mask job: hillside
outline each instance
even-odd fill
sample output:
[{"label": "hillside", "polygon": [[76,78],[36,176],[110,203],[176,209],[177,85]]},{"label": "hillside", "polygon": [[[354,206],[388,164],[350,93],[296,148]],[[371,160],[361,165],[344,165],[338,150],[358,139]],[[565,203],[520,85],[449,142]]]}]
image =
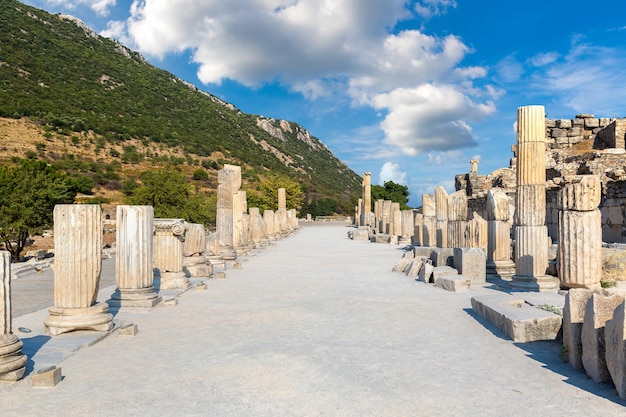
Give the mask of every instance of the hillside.
[{"label": "hillside", "polygon": [[122,178],[137,177],[144,169],[173,163],[188,173],[201,166],[209,172],[209,181],[199,185],[209,189],[215,186],[216,171],[225,163],[242,165],[245,187],[253,191],[269,172],[285,175],[299,182],[311,196],[335,198],[345,208],[351,207],[360,187],[360,177],[335,157],[325,145],[296,123],[247,114],[165,71],[148,64],[139,54],[110,39],[100,37],[79,21],[69,16],[53,15],[12,0],[0,0],[0,118],[0,159],[8,164],[15,156],[43,159],[61,164],[67,169],[94,177],[97,185],[95,193],[114,194]]}]

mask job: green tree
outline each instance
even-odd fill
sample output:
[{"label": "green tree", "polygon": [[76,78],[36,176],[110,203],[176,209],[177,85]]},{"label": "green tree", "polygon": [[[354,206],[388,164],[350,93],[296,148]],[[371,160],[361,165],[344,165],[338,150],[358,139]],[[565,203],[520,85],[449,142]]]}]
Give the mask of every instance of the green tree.
[{"label": "green tree", "polygon": [[286,194],[286,209],[296,209],[302,206],[304,198],[300,184],[286,176],[278,175],[272,175],[261,182],[258,192],[247,192],[248,207],[258,207],[262,213],[265,210],[277,210],[278,206],[278,188],[285,188]]},{"label": "green tree", "polygon": [[171,168],[162,170],[151,170],[143,172],[140,178],[142,182],[134,188],[128,185],[125,190],[128,194],[124,199],[125,204],[138,205],[149,205],[153,207],[155,217],[164,218],[182,218],[194,223],[200,223],[208,225],[215,214],[211,215],[211,201],[209,197],[197,191],[187,182],[185,177],[180,171]]},{"label": "green tree", "polygon": [[13,262],[18,262],[22,251],[26,245],[29,235],[40,233],[45,229],[51,227],[53,223],[53,209],[56,204],[68,204],[73,202],[76,192],[72,185],[68,181],[68,177],[61,170],[42,161],[34,160],[22,160],[19,166],[13,167],[0,167],[0,238],[4,243],[7,250],[11,253]]},{"label": "green tree", "polygon": [[371,192],[372,210],[374,202],[381,200],[391,200],[389,201],[400,203],[401,210],[405,210],[411,208],[407,206],[409,198],[409,194],[408,186],[404,186],[390,181],[385,181],[384,186],[376,185],[371,185]]}]

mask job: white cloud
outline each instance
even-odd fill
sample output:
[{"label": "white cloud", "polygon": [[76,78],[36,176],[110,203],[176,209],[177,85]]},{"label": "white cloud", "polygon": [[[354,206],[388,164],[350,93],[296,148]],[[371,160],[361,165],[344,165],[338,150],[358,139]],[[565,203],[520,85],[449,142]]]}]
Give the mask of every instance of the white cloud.
[{"label": "white cloud", "polygon": [[391,181],[397,184],[404,185],[408,185],[409,179],[407,173],[401,170],[399,164],[390,162],[385,162],[381,168],[379,175],[379,185],[384,185],[384,182]]},{"label": "white cloud", "polygon": [[422,17],[427,19],[433,16],[444,14],[447,12],[447,8],[452,7],[456,7],[456,0],[422,0],[421,2],[417,2],[415,6],[416,12]]},{"label": "white cloud", "polygon": [[61,7],[70,10],[76,9],[80,7],[87,7],[101,16],[108,16],[110,8],[114,7],[116,4],[116,0],[46,0],[44,1],[49,5],[55,7]]},{"label": "white cloud", "polygon": [[[252,88],[267,82],[277,82],[310,100],[337,95],[348,96],[354,105],[375,107],[385,118],[380,127],[385,132],[385,144],[397,148],[410,155],[430,150],[437,150],[476,145],[468,122],[492,113],[495,109],[492,101],[498,93],[493,87],[474,87],[473,81],[487,76],[486,68],[477,66],[463,67],[459,64],[471,50],[457,36],[435,37],[414,29],[389,34],[389,29],[416,12],[409,10],[406,0],[372,0],[364,7],[362,0],[230,0],[178,1],[134,0],[131,9],[131,16],[126,23],[131,45],[144,54],[158,57],[187,50],[192,51],[192,59],[199,65],[198,77],[203,83],[218,84],[228,78]],[[448,7],[457,7],[454,0],[423,0],[418,5],[434,14],[443,14]],[[121,37],[118,24],[109,26],[106,32]]]},{"label": "white cloud", "polygon": [[388,94],[380,94],[373,99],[372,103],[375,108],[384,108],[389,109],[389,113],[381,124],[382,129],[386,132],[386,142],[400,148],[405,155],[416,155],[431,150],[442,151],[476,146],[471,128],[465,120],[477,120],[495,112],[495,106],[492,101],[484,104],[474,102],[461,92],[455,86],[447,85],[424,84],[412,89],[397,89]]},{"label": "white cloud", "polygon": [[534,56],[529,59],[530,63],[534,66],[539,67],[544,66],[550,64],[554,62],[559,58],[559,54],[554,52],[548,53],[541,53]]}]

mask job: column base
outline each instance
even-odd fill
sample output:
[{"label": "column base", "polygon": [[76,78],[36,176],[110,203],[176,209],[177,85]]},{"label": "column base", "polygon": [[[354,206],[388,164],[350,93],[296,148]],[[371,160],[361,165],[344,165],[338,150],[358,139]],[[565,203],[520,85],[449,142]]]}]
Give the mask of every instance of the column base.
[{"label": "column base", "polygon": [[52,307],[49,308],[50,315],[44,321],[45,326],[49,329],[50,333],[55,336],[63,333],[78,330],[109,331],[113,326],[113,315],[108,312],[109,306],[105,303],[96,303],[90,307],[82,308],[74,308]]},{"label": "column base", "polygon": [[123,289],[117,288],[111,296],[111,299],[107,301],[110,306],[123,307],[134,307],[151,308],[161,302],[162,297],[158,296],[153,286],[137,289]]},{"label": "column base", "polygon": [[27,360],[27,356],[21,353],[21,349],[23,345],[22,341],[17,336],[12,333],[0,335],[0,380],[5,381],[16,381],[22,378],[25,372],[25,367]]},{"label": "column base", "polygon": [[237,257],[237,253],[233,247],[231,246],[221,246],[220,249],[220,254],[222,258],[226,261],[233,261],[238,258]]},{"label": "column base", "polygon": [[530,277],[526,276],[512,275],[511,287],[518,290],[530,291],[534,291],[555,290],[559,289],[560,283],[558,278],[551,276],[547,275],[538,277]]},{"label": "column base", "polygon": [[190,285],[190,284],[183,270],[178,272],[155,272],[155,282],[158,282],[158,287],[160,290],[187,289]]},{"label": "column base", "polygon": [[495,279],[500,279],[511,280],[511,277],[516,274],[515,264],[512,260],[504,261],[488,261],[486,265],[487,280],[489,281],[490,278]]}]

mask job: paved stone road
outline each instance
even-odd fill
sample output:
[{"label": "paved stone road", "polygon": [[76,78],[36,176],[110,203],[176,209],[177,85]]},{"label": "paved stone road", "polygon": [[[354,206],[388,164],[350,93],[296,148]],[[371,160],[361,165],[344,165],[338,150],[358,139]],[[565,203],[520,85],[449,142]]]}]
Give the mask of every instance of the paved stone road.
[{"label": "paved stone road", "polygon": [[[451,293],[414,281],[390,269],[401,254],[399,247],[348,240],[344,225],[323,224],[305,227],[243,263],[243,270],[228,270],[226,280],[209,280],[207,291],[188,291],[180,296],[177,307],[157,307],[148,312],[120,312],[115,320],[139,325],[139,334],[127,337],[117,332],[94,345],[80,350],[60,363],[65,379],[54,389],[31,389],[29,378],[15,384],[0,383],[0,416],[17,416],[423,416],[626,416],[626,405],[609,385],[598,385],[560,361],[558,343],[546,342],[515,344],[471,314],[470,293]],[[37,319],[37,312],[16,318],[18,325]],[[49,342],[47,338],[39,345],[42,351]]]}]

